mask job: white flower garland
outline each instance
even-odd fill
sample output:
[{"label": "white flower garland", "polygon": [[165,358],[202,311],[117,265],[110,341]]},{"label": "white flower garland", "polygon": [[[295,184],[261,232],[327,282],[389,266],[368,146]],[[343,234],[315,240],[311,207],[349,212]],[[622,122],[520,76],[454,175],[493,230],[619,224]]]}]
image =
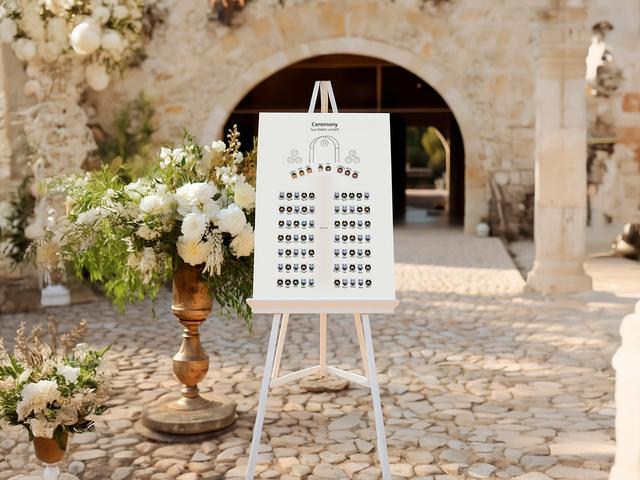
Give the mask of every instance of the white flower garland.
[{"label": "white flower garland", "polygon": [[[132,57],[142,47],[144,2],[140,0],[0,0],[0,41],[11,45],[17,58],[26,64],[27,80],[24,85],[24,94],[38,101],[35,105],[20,112],[32,163],[37,166],[36,176],[42,178],[80,170],[88,154],[97,148],[92,133],[88,126],[88,116],[79,103],[83,91],[88,87],[97,91],[105,90],[110,82],[112,72],[124,70]],[[33,232],[43,231],[41,214],[28,229]]]}]

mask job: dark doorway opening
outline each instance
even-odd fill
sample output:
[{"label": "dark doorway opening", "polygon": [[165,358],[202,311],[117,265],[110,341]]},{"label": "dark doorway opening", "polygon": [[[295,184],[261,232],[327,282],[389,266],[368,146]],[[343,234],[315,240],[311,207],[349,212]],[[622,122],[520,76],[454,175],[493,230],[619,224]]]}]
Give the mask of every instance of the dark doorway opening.
[{"label": "dark doorway opening", "polygon": [[331,80],[340,112],[390,112],[391,129],[394,217],[395,222],[435,224],[447,223],[461,225],[464,217],[464,147],[460,130],[453,114],[442,97],[424,81],[404,68],[375,58],[352,55],[327,55],[312,58],[293,64],[262,81],[242,99],[230,116],[225,128],[237,124],[245,140],[258,136],[258,112],[277,111],[303,112],[307,110],[313,84],[317,80]]}]

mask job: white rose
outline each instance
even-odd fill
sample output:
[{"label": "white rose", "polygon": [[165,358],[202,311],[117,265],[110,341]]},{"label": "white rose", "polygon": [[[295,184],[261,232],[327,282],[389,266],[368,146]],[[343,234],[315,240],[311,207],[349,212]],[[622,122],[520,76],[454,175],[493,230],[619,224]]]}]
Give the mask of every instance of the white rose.
[{"label": "white rose", "polygon": [[196,213],[190,213],[184,217],[181,227],[181,231],[185,240],[188,241],[198,242],[202,239],[209,224],[209,219],[204,214]]},{"label": "white rose", "polygon": [[113,17],[118,20],[121,20],[126,18],[129,16],[129,12],[128,8],[124,5],[116,5],[113,9]]},{"label": "white rose", "polygon": [[107,88],[110,82],[110,78],[104,66],[99,64],[92,64],[86,67],[85,73],[85,77],[89,86],[96,91],[101,91]]},{"label": "white rose", "polygon": [[15,22],[10,18],[4,18],[0,23],[0,41],[7,43],[11,43],[17,33],[17,26]]},{"label": "white rose", "polygon": [[[213,198],[216,194],[217,190],[213,184],[201,182],[197,183],[186,184],[177,189],[175,196],[178,203],[178,212],[183,216],[195,210],[202,211],[205,207],[209,208],[215,208],[214,205]],[[175,150],[173,154],[175,158]]]},{"label": "white rose", "polygon": [[43,412],[47,407],[55,402],[60,400],[61,396],[56,380],[41,380],[36,383],[29,383],[24,386],[21,392],[21,398],[16,407],[16,412],[18,415],[18,420],[22,421],[32,413],[36,413]]},{"label": "white rose", "polygon": [[30,60],[35,57],[36,53],[36,44],[32,41],[26,38],[20,38],[13,43],[12,46],[15,54],[18,59],[25,62]]},{"label": "white rose", "polygon": [[81,55],[88,55],[96,51],[100,47],[101,39],[101,30],[93,21],[83,21],[76,26],[72,31],[70,37],[71,45],[75,52]]},{"label": "white rose", "polygon": [[75,383],[80,373],[80,368],[76,367],[72,367],[68,365],[62,365],[57,367],[57,372],[65,378],[68,383]]},{"label": "white rose", "polygon": [[102,35],[101,43],[101,47],[106,50],[112,52],[121,53],[124,48],[124,44],[120,33],[115,30],[109,29],[105,29]]},{"label": "white rose", "polygon": [[140,204],[140,208],[144,213],[151,214],[161,214],[166,212],[166,203],[163,197],[155,194],[151,194],[146,196],[141,199]]},{"label": "white rose", "polygon": [[109,20],[110,16],[110,12],[108,8],[104,6],[100,5],[94,8],[91,15],[95,22],[103,26]]},{"label": "white rose", "polygon": [[38,50],[39,57],[47,63],[53,63],[60,56],[61,50],[57,44],[51,42],[47,42],[39,45]]},{"label": "white rose", "polygon": [[28,97],[33,96],[40,100],[43,95],[42,87],[39,81],[31,79],[25,82],[23,89],[24,94]]},{"label": "white rose", "polygon": [[205,242],[189,241],[182,236],[177,240],[177,250],[179,255],[183,261],[191,265],[199,265],[205,263],[208,257],[210,248]]},{"label": "white rose", "polygon": [[246,218],[244,212],[235,203],[231,203],[229,206],[221,210],[218,214],[216,224],[221,231],[229,233],[233,236],[238,235],[244,228],[246,224]]},{"label": "white rose", "polygon": [[256,193],[255,189],[251,184],[247,183],[243,175],[239,175],[238,179],[233,188],[234,202],[241,208],[245,210],[251,210],[255,207]]},{"label": "white rose", "polygon": [[254,246],[254,236],[253,227],[248,223],[243,230],[231,241],[230,246],[234,255],[239,258],[239,257],[248,256],[253,252]]}]

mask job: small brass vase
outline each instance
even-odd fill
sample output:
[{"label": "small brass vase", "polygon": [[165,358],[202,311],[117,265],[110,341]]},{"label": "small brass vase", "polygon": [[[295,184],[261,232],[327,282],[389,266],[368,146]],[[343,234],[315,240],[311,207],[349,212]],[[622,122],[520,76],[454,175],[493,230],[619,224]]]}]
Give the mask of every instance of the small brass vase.
[{"label": "small brass vase", "polygon": [[[173,278],[172,303],[172,312],[183,326],[182,343],[178,352],[173,358],[173,371],[183,385],[179,395],[175,394],[164,397],[143,412],[142,425],[151,431],[150,437],[163,441],[187,441],[186,436],[196,436],[220,430],[232,424],[236,418],[236,406],[234,402],[222,396],[214,394],[200,395],[198,385],[206,376],[209,366],[209,358],[202,348],[199,332],[200,325],[205,321],[211,310],[212,300],[208,285],[202,281],[202,267],[183,264],[176,271]],[[160,435],[152,435],[156,431]]]},{"label": "small brass vase", "polygon": [[43,472],[43,480],[55,480],[59,478],[60,471],[56,464],[64,458],[68,441],[68,433],[64,432],[62,435],[62,442],[65,448],[64,450],[59,446],[55,439],[51,438],[35,437],[33,440],[35,454],[38,459],[45,464],[45,468]]}]

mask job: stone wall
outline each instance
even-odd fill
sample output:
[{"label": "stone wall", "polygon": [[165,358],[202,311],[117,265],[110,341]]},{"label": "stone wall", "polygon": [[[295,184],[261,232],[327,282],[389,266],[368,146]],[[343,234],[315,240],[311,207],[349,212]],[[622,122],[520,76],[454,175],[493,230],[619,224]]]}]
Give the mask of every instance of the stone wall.
[{"label": "stone wall", "polygon": [[251,88],[273,73],[299,60],[321,54],[348,53],[373,56],[393,62],[415,73],[435,88],[448,103],[461,127],[466,153],[466,226],[469,231],[487,214],[490,195],[488,180],[496,174],[508,198],[511,191],[520,199],[523,191],[533,192],[533,132],[534,116],[531,41],[532,37],[531,16],[526,3],[489,0],[454,0],[439,7],[420,9],[421,1],[353,0],[286,0],[283,7],[275,0],[254,0],[233,18],[237,24],[230,28],[209,20],[208,2],[184,2],[177,0],[163,0],[168,13],[164,26],[157,28],[147,51],[148,59],[108,91],[92,97],[102,124],[108,124],[116,109],[143,89],[155,100],[159,115],[158,140],[177,139],[185,127],[206,140],[219,136],[229,113]]},{"label": "stone wall", "polygon": [[[435,88],[449,104],[461,128],[466,154],[466,231],[470,231],[488,214],[491,197],[490,181],[494,179],[510,209],[509,228],[523,235],[531,231],[531,197],[534,186],[534,50],[537,15],[546,8],[553,9],[558,5],[555,0],[453,0],[435,3],[416,0],[252,0],[243,11],[236,13],[232,28],[212,20],[207,1],[159,0],[158,7],[167,12],[162,24],[157,25],[141,65],[128,71],[105,92],[90,94],[87,102],[96,108],[93,120],[108,128],[116,111],[144,90],[156,102],[158,131],[155,138],[158,143],[180,139],[185,127],[205,141],[219,136],[228,115],[248,91],[268,76],[297,61],[322,54],[349,53],[377,57],[407,68]],[[589,7],[588,27],[605,19],[615,27],[609,40],[627,80],[618,95],[611,100],[616,140],[629,146],[640,156],[640,74],[637,59],[639,5],[637,1],[586,0]],[[20,103],[21,92],[16,89],[21,83],[11,50],[3,49],[3,83],[0,95],[0,137],[7,138],[0,152],[0,179],[22,177],[19,131],[6,120]]]}]

